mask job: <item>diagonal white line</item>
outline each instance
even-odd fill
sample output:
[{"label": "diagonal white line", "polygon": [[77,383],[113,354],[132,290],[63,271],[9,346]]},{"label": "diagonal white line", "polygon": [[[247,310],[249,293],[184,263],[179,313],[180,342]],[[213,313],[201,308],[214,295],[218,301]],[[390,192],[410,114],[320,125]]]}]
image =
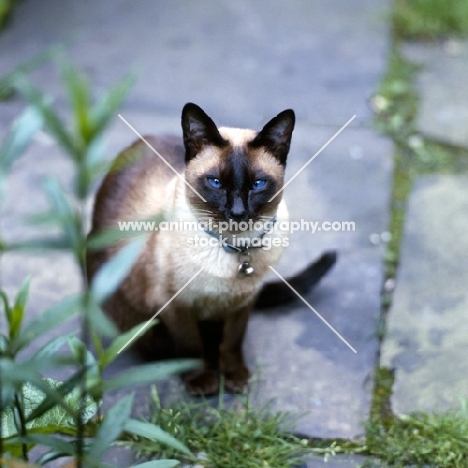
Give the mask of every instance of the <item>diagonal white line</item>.
[{"label": "diagonal white line", "polygon": [[292,178],[290,178],[288,182],[279,190],[276,193],[273,197],[268,200],[269,203],[284,190],[303,170],[323,151],[342,131],[355,119],[356,115],[352,115],[354,116],[346,123],[342,126],[340,130],[335,133],[303,166],[298,170]]},{"label": "diagonal white line", "polygon": [[118,354],[128,346],[136,337],[142,333],[144,329],[148,327],[153,320],[177,297],[205,268],[205,266],[203,266],[190,280],[185,283],[173,297],[169,300],[153,315],[151,319],[150,319],[136,332],[131,339],[127,341],[127,343],[123,346],[121,348],[117,353]]},{"label": "diagonal white line", "polygon": [[188,182],[186,180],[165,158],[143,137],[121,114],[118,114],[118,117],[138,136],[157,156],[177,175],[203,202],[207,202],[200,193]]},{"label": "diagonal white line", "polygon": [[308,303],[290,284],[271,266],[268,267],[288,286],[305,304],[306,304],[312,312],[314,312],[326,326],[330,328],[354,353],[358,353],[357,352],[339,333]]}]

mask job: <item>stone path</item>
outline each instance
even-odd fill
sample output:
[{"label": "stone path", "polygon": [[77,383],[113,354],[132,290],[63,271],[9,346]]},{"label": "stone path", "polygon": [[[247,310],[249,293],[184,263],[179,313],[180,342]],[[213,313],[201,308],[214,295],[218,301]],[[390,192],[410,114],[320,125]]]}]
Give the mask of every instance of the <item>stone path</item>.
[{"label": "stone path", "polygon": [[[51,0],[46,10],[39,0],[30,0],[19,4],[10,28],[0,36],[0,75],[52,43],[66,40],[71,59],[89,74],[98,91],[109,87],[135,64],[141,67],[140,78],[121,113],[142,133],[180,133],[179,114],[186,101],[199,103],[219,124],[258,128],[284,108],[294,107],[298,119],[287,173],[291,176],[355,113],[357,119],[287,188],[286,195],[293,218],[317,221],[355,221],[355,232],[297,233],[291,236],[291,249],[277,268],[284,276],[298,270],[326,249],[339,249],[339,260],[335,269],[306,300],[357,350],[356,355],[302,303],[274,314],[256,314],[251,319],[245,349],[257,377],[255,393],[261,401],[274,398],[277,408],[307,415],[299,421],[297,431],[311,437],[352,437],[361,435],[369,410],[373,373],[378,353],[377,327],[380,310],[383,244],[380,235],[387,229],[392,167],[392,143],[371,131],[371,114],[367,102],[384,71],[389,40],[384,20],[390,2],[358,1],[291,1],[287,7],[275,2],[222,1],[170,2],[103,0],[92,5],[68,0]],[[24,159],[17,165],[11,177],[9,198],[3,203],[2,232],[9,239],[30,234],[18,219],[25,213],[43,210],[46,201],[38,194],[41,176],[54,173],[69,185],[70,168],[45,134],[39,134]],[[27,273],[34,273],[30,314],[37,315],[46,306],[79,288],[79,277],[70,260],[58,255],[54,259],[8,255],[4,256],[1,267],[2,286],[13,292]],[[65,102],[53,66],[46,65],[32,74],[33,81],[56,98],[57,108],[65,110]],[[107,136],[110,157],[135,138],[130,130],[118,118]],[[21,107],[19,102],[0,103],[0,138]],[[335,466],[358,466],[350,458]],[[127,365],[132,359],[130,353],[124,360]],[[321,466],[315,459],[309,466]]]},{"label": "stone path", "polygon": [[464,351],[468,345],[466,313],[468,305],[468,295],[466,288],[468,281],[468,245],[466,234],[468,227],[468,178],[459,176],[428,176],[417,181],[410,198],[393,306],[388,316],[387,331],[382,351],[382,364],[395,369],[395,381],[392,398],[392,409],[399,414],[418,410],[427,411],[459,409],[460,398],[466,398],[468,390],[468,360]]},{"label": "stone path", "polygon": [[468,41],[451,40],[443,43],[433,44],[405,44],[402,50],[406,58],[422,66],[422,70],[418,73],[417,84],[421,100],[417,122],[417,126],[420,131],[430,137],[452,145],[468,147],[468,84],[466,80],[468,73]]},{"label": "stone path", "polygon": [[[429,176],[417,180],[410,196],[393,305],[388,315],[387,332],[382,348],[382,364],[395,369],[395,381],[392,398],[392,407],[397,414],[420,410],[431,412],[459,408],[461,398],[466,398],[468,390],[468,361],[464,352],[468,344],[466,318],[468,295],[466,291],[468,248],[466,240],[468,201],[467,178],[463,176]],[[421,101],[417,122],[418,130],[426,136],[456,146],[468,147],[468,89],[466,80],[467,72],[468,43],[453,40],[438,44],[407,44],[402,48],[406,58],[423,66],[417,78],[417,86]]]}]

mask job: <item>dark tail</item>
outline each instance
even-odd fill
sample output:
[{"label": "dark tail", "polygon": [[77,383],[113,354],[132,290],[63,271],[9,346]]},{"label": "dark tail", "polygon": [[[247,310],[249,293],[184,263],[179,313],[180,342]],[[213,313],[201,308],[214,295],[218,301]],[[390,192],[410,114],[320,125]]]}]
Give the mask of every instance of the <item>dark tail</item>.
[{"label": "dark tail", "polygon": [[[330,251],[324,253],[316,262],[312,263],[302,271],[293,277],[286,279],[291,286],[301,295],[303,295],[310,291],[332,267],[336,263],[337,255],[335,251]],[[297,295],[281,280],[276,282],[266,283],[260,293],[255,306],[256,309],[262,309],[271,308],[289,303],[297,299]]]}]

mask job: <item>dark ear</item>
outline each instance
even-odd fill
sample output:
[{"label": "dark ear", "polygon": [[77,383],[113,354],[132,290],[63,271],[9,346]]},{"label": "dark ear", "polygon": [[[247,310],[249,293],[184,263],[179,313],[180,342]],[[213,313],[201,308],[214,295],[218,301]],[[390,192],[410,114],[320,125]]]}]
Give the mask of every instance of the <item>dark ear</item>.
[{"label": "dark ear", "polygon": [[187,103],[182,110],[182,118],[181,118],[183,133],[183,138],[186,151],[186,156],[185,161],[188,162],[193,158],[206,146],[212,145],[219,146],[226,146],[227,142],[222,138],[213,120],[198,106],[192,103]]},{"label": "dark ear", "polygon": [[281,164],[285,165],[290,146],[292,134],[295,123],[295,115],[293,109],[289,109],[282,112],[268,122],[249,145],[254,148],[265,147],[272,155],[276,157]]}]

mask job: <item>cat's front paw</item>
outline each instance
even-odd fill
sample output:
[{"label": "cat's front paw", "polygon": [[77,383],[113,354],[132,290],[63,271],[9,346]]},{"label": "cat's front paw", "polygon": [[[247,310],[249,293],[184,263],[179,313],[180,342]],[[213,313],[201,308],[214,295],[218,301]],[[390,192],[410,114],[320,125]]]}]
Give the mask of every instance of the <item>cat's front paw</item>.
[{"label": "cat's front paw", "polygon": [[224,377],[224,384],[226,389],[231,392],[236,393],[242,393],[248,382],[250,374],[246,366],[242,365],[230,371],[223,373]]},{"label": "cat's front paw", "polygon": [[219,389],[219,382],[218,378],[217,373],[212,370],[199,370],[188,373],[183,377],[184,381],[187,391],[193,395],[209,395],[216,394]]}]

